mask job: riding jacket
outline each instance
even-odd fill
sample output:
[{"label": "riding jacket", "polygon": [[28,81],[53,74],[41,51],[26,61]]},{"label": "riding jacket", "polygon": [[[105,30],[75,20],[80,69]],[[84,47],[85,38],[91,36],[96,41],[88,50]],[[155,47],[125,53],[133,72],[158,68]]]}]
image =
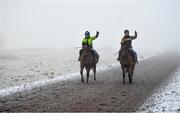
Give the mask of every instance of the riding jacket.
[{"label": "riding jacket", "polygon": [[90,36],[86,38],[85,36],[82,41],[82,45],[85,46],[83,45],[93,46],[93,45],[92,41],[96,39],[98,37],[94,36],[92,37]]},{"label": "riding jacket", "polygon": [[128,46],[129,48],[132,47],[132,40],[136,39],[137,37],[137,35],[133,36],[123,36],[123,38],[121,40],[121,44],[124,44]]}]

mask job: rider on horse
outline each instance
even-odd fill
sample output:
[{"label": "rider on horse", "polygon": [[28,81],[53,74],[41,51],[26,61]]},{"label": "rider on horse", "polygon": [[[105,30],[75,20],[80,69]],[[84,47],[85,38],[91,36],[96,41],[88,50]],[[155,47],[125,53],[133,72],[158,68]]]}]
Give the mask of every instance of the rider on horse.
[{"label": "rider on horse", "polygon": [[[138,63],[137,56],[136,52],[133,50],[132,45],[132,40],[136,39],[137,37],[137,33],[135,30],[135,36],[129,36],[129,30],[125,30],[124,33],[124,35],[121,41],[121,45],[125,45],[123,44],[127,45],[128,49],[130,52],[131,54],[132,52],[133,60],[137,63]],[[118,59],[117,59],[119,62],[120,58],[121,50],[120,49]]]},{"label": "rider on horse", "polygon": [[[91,51],[95,59],[97,60],[99,57],[98,53],[93,49],[93,45],[92,41],[96,39],[99,35],[99,33],[100,32],[96,31],[96,35],[94,36],[90,36],[90,32],[88,31],[86,31],[85,34],[85,36],[82,41],[82,46],[85,47],[83,46],[87,46],[91,47]],[[79,56],[78,61],[80,61],[80,59],[82,52],[82,48],[79,52]]]}]

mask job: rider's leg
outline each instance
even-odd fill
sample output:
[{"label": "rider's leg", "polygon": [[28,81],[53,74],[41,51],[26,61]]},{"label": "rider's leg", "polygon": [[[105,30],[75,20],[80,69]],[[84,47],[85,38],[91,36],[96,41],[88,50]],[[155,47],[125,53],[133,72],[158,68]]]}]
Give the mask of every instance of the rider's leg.
[{"label": "rider's leg", "polygon": [[80,58],[82,54],[82,49],[80,49],[79,52],[79,56],[78,61],[80,61]]},{"label": "rider's leg", "polygon": [[99,55],[95,49],[94,51],[93,47],[91,50],[93,54],[93,57],[94,55],[97,60],[99,59]]},{"label": "rider's leg", "polygon": [[133,53],[133,57],[134,61],[138,63],[137,57],[137,53],[131,48],[128,49]]},{"label": "rider's leg", "polygon": [[137,54],[134,50],[133,53],[135,58],[135,62],[137,62],[138,64]]}]

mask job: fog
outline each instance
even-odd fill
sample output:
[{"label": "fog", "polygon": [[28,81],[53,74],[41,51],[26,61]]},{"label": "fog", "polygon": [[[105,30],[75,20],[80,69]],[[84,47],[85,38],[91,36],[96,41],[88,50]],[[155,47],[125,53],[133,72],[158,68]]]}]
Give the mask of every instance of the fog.
[{"label": "fog", "polygon": [[178,40],[179,51],[180,49],[180,2],[177,4],[179,4],[178,8],[179,6],[178,13],[178,31],[179,29],[178,33],[178,37],[179,41]]},{"label": "fog", "polygon": [[74,47],[81,46],[81,41],[83,37],[86,30],[90,30],[91,35],[95,35],[96,30],[100,31],[100,36],[94,43],[94,47],[110,47],[118,49],[120,45],[120,39],[122,38],[124,29],[129,29],[131,35],[134,35],[134,30],[137,30],[138,34],[138,38],[133,42],[134,48],[137,50],[153,50],[160,51],[172,49],[180,48],[180,2],[174,0],[158,1],[147,1],[140,0],[134,1],[102,1],[68,1],[48,0],[44,1],[40,0],[1,0],[0,5],[0,47],[9,49],[26,48],[69,48]]},{"label": "fog", "polygon": [[2,48],[4,44],[2,34],[2,15],[3,17],[2,12],[2,3],[0,1],[0,48]]}]

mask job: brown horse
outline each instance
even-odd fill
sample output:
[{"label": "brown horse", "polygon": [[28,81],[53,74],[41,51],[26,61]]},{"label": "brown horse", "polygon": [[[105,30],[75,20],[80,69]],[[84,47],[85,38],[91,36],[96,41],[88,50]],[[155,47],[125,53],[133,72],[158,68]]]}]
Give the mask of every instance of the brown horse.
[{"label": "brown horse", "polygon": [[120,62],[123,74],[123,84],[125,84],[125,74],[128,73],[129,81],[129,83],[132,83],[132,78],[135,65],[135,61],[133,61],[133,58],[130,54],[128,48],[128,46],[124,44],[124,45],[121,46],[120,55]]},{"label": "brown horse", "polygon": [[96,61],[91,50],[91,47],[89,46],[84,46],[82,50],[82,54],[80,58],[80,70],[81,78],[81,82],[84,82],[83,73],[84,67],[86,69],[87,81],[88,83],[89,78],[90,70],[93,69],[94,75],[94,79],[96,82],[96,65],[98,61],[99,58],[98,57]]}]

